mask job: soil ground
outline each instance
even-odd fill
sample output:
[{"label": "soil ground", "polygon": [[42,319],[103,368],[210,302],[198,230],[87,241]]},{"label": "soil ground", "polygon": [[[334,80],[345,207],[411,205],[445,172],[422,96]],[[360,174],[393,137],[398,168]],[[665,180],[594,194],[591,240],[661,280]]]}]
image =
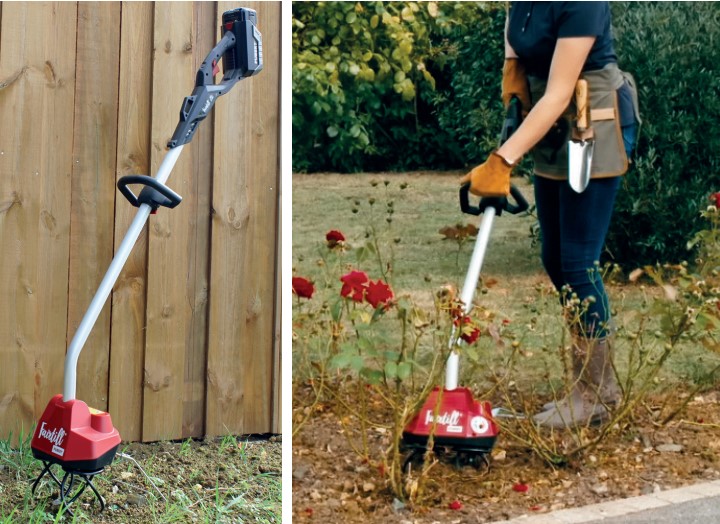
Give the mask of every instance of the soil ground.
[{"label": "soil ground", "polygon": [[[431,470],[427,491],[428,496],[422,507],[409,509],[393,498],[377,465],[365,462],[353,452],[343,434],[343,428],[327,405],[318,404],[312,422],[305,424],[293,440],[293,517],[296,522],[393,522],[427,524],[435,522],[489,522],[635,496],[720,478],[720,391],[705,393],[691,401],[681,419],[665,427],[656,427],[648,417],[637,417],[632,427],[612,435],[583,459],[560,468],[552,468],[527,449],[500,435],[487,468],[460,467],[441,461]],[[372,434],[372,449],[378,458],[388,444],[388,434]]]},{"label": "soil ground", "polygon": [[[101,513],[89,489],[70,507],[77,515],[76,519],[65,518],[61,521],[104,523],[213,522],[258,522],[275,523],[281,521],[281,437],[227,437],[220,439],[188,440],[181,442],[135,443],[121,446],[113,463],[93,480],[105,500],[107,508]],[[39,485],[35,497],[30,494],[31,483],[40,471],[41,465],[25,450],[10,452],[6,448],[0,458],[0,488],[0,522],[53,522],[58,511],[57,498],[60,490],[46,475]],[[62,481],[62,470],[54,466],[54,472]],[[133,462],[119,454],[131,456],[143,470]]]}]

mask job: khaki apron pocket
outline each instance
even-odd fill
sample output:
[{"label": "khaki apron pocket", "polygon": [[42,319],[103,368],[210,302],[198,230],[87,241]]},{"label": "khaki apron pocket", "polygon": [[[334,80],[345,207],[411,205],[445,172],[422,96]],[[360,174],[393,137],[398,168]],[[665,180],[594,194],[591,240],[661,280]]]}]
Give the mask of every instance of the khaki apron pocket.
[{"label": "khaki apron pocket", "polygon": [[[591,173],[591,177],[608,177],[623,175],[628,170],[628,161],[624,146],[620,124],[616,85],[624,80],[617,69],[615,71],[601,70],[596,73],[592,71],[582,74],[589,84],[590,110],[590,117],[595,143]],[[574,117],[577,111],[573,99],[565,113],[553,126],[546,136],[533,148],[532,153],[535,164],[535,173],[552,178],[567,178],[568,166],[568,153],[567,143],[575,126]],[[547,81],[530,77],[531,96],[534,104],[543,96]],[[613,75],[615,85],[611,89],[611,82],[607,80],[609,75]],[[634,92],[635,88],[633,78],[628,75]]]},{"label": "khaki apron pocket", "polygon": [[628,170],[628,161],[624,146],[620,124],[617,95],[615,91],[608,91],[591,95],[591,123],[595,136],[595,145],[591,175],[597,177],[605,177],[622,175]]}]

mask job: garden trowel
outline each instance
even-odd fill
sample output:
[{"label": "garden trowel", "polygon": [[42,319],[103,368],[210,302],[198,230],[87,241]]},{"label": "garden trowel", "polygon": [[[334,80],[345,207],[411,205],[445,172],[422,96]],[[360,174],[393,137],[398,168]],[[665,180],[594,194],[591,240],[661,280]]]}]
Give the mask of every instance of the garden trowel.
[{"label": "garden trowel", "polygon": [[577,112],[575,127],[568,145],[568,178],[571,188],[578,193],[582,193],[586,188],[590,179],[594,146],[594,133],[589,121],[588,92],[588,82],[584,79],[579,79],[575,88],[575,97]]}]

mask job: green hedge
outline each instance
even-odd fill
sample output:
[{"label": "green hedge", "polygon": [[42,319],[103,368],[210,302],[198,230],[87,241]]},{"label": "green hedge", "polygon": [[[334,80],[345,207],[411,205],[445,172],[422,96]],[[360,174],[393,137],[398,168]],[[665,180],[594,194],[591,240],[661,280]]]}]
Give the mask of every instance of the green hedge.
[{"label": "green hedge", "polygon": [[[500,87],[503,47],[504,3],[323,2],[293,4],[293,169],[300,171],[337,171],[431,169],[469,166],[480,162],[496,145],[502,117]],[[702,226],[699,215],[709,193],[720,190],[720,4],[713,2],[612,2],[613,26],[620,67],[634,74],[638,84],[643,122],[634,165],[624,179],[608,239],[608,252],[614,260],[631,265],[687,259],[693,255],[686,250],[686,243]]]},{"label": "green hedge", "polygon": [[707,196],[720,188],[720,4],[713,2],[623,2],[612,3],[616,45],[621,68],[633,73],[638,84],[643,121],[635,165],[624,179],[608,241],[609,252],[622,262],[636,264],[685,260],[693,255],[686,250],[686,243],[703,225],[698,212],[708,204]]},{"label": "green hedge", "polygon": [[[498,10],[496,5],[456,2],[317,2],[311,3],[293,2],[293,65],[292,74],[293,96],[292,120],[293,132],[293,169],[297,171],[331,171],[391,170],[456,167],[462,163],[462,150],[439,129],[437,114],[442,111],[442,100],[449,77],[444,68],[450,62],[454,63],[458,54],[457,40],[473,28],[477,13]],[[489,47],[498,57],[502,50],[494,45]]]}]

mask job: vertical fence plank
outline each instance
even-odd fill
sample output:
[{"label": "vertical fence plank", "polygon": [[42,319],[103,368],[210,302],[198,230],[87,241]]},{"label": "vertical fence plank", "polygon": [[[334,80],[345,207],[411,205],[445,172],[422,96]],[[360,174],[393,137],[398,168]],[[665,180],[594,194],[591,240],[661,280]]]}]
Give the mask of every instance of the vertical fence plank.
[{"label": "vertical fence plank", "polygon": [[[272,379],[273,387],[273,410],[272,433],[278,434],[282,433],[282,354],[281,347],[282,317],[281,313],[282,309],[282,294],[281,275],[280,271],[276,270],[275,318],[275,337],[273,350],[274,365]],[[277,221],[278,226],[277,233],[277,252],[278,268],[282,259],[281,240],[282,208],[279,206]],[[282,194],[278,196],[281,198]]]},{"label": "vertical fence plank", "polygon": [[[116,2],[79,2],[78,7],[77,40],[76,96],[73,142],[73,158],[71,210],[70,266],[69,270],[68,345],[113,257],[113,236],[117,135],[119,36],[120,5]],[[110,306],[106,304],[96,322],[78,362],[77,377],[77,396],[89,405],[102,410],[107,409],[110,326]]]},{"label": "vertical fence plank", "polygon": [[[138,240],[114,288],[112,296],[112,319],[108,409],[112,416],[114,425],[125,440],[140,440],[142,436],[143,382],[145,335],[147,260],[147,228]],[[118,110],[117,177],[133,174],[150,174],[150,140],[152,85],[153,27],[153,4],[149,2],[123,2],[121,15],[120,69]],[[120,196],[115,207],[115,248],[120,244],[137,210]]]},{"label": "vertical fence plank", "polygon": [[4,119],[0,131],[0,298],[4,311],[0,318],[0,385],[0,417],[6,434],[22,428],[27,432],[45,407],[52,395],[61,392],[66,333],[72,144],[74,94],[76,3],[7,3],[3,5],[0,47],[0,113]]},{"label": "vertical fence plank", "polygon": [[[276,238],[279,173],[278,162],[280,2],[247,2],[244,6],[258,10],[258,26],[263,35],[265,68],[259,75],[242,81],[223,100],[226,109],[216,111],[212,233],[210,312],[209,320],[207,434],[270,432],[272,426],[274,309],[276,272],[277,262]],[[237,7],[232,3],[220,2],[218,12]]]},{"label": "vertical fence plank", "polygon": [[[188,210],[190,219],[188,298],[191,302],[192,314],[189,325],[187,350],[185,357],[185,384],[183,400],[183,415],[182,438],[204,436],[205,385],[206,366],[208,289],[210,240],[210,215],[214,135],[213,130],[214,110],[201,125],[190,145],[192,149],[192,172],[189,190],[194,196],[194,207]],[[216,24],[217,3],[213,2],[194,2],[194,14],[193,71],[198,70],[207,54],[217,42],[218,28]],[[188,83],[186,94],[190,93],[191,87]]]},{"label": "vertical fence plank", "polygon": [[[182,153],[168,181],[168,185],[184,197],[183,203],[175,210],[162,209],[150,219],[149,238],[147,317],[143,427],[143,440],[153,440],[176,437],[182,434],[185,361],[191,327],[192,312],[189,281],[193,280],[190,269],[191,226],[189,222],[196,199],[192,192],[192,147],[187,147]],[[194,83],[192,22],[194,17],[192,3],[180,2],[155,3],[153,86],[152,155],[151,165],[155,173],[165,155],[165,147],[178,121],[178,114],[183,98],[189,94]]]}]

